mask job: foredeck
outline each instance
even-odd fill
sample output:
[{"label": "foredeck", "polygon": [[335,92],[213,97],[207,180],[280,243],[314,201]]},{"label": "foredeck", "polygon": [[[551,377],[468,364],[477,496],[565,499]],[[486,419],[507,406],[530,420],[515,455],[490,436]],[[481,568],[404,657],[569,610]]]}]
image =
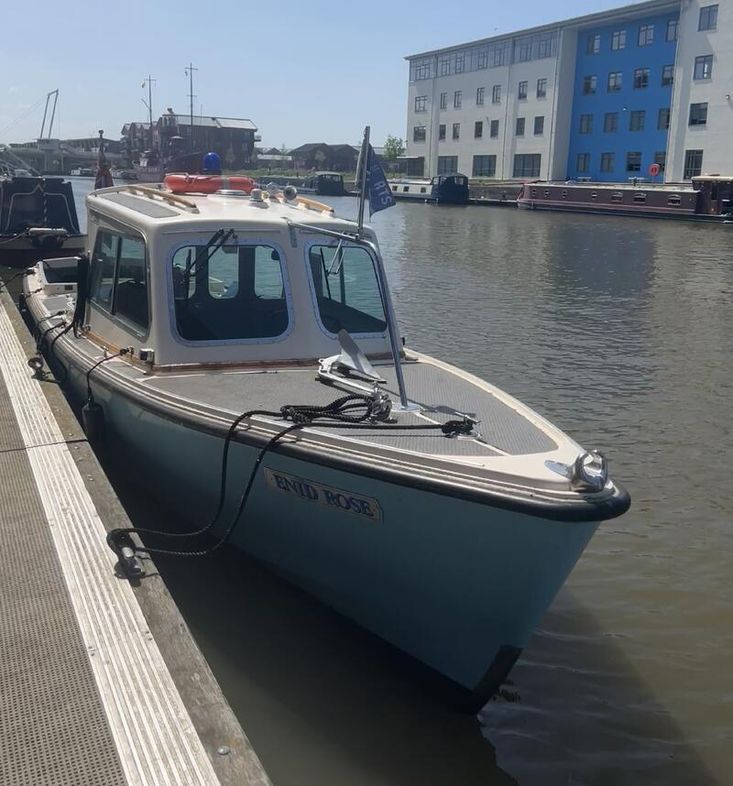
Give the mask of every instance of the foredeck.
[{"label": "foredeck", "polygon": [[0,545],[3,569],[0,584],[0,698],[0,782],[3,786],[79,784],[113,786],[117,784],[270,784],[267,777],[158,576],[151,569],[136,589],[114,574],[114,557],[105,544],[106,528],[130,526],[56,384],[32,379],[26,360],[34,348],[7,294],[0,296],[0,493]]}]

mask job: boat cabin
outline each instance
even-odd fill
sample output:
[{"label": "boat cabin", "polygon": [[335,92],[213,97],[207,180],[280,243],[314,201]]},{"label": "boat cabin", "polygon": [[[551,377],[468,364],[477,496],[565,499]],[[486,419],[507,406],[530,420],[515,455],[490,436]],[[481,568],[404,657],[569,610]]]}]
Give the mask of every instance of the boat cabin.
[{"label": "boat cabin", "polygon": [[317,195],[340,196],[346,195],[346,191],[344,185],[343,174],[336,172],[324,172],[312,173],[304,179],[303,187],[303,191],[309,193],[313,193]]},{"label": "boat cabin", "polygon": [[697,208],[696,213],[712,215],[723,215],[730,214],[733,208],[733,177],[716,175],[700,175],[692,178],[693,189],[698,192]]},{"label": "boat cabin", "polygon": [[464,204],[468,202],[469,195],[468,178],[464,175],[456,173],[444,175],[437,175],[430,180],[424,179],[401,179],[389,181],[393,196],[398,199],[408,199],[439,203]]},{"label": "boat cabin", "polygon": [[238,192],[178,196],[158,188],[123,186],[93,192],[88,196],[90,268],[86,316],[90,338],[110,347],[133,347],[134,355],[157,368],[184,366],[296,361],[310,362],[339,352],[338,332],[346,329],[368,356],[387,356],[391,349],[387,320],[386,291],[379,275],[381,263],[373,234],[365,228],[361,244],[328,234],[355,231],[354,223],[335,218],[329,206],[297,196],[291,199],[254,190],[250,197]]}]

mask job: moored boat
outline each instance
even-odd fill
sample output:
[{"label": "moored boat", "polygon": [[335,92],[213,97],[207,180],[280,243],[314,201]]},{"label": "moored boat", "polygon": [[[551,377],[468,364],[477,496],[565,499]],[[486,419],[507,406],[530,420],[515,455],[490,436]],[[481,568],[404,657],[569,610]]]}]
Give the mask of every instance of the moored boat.
[{"label": "moored boat", "polygon": [[343,175],[338,172],[316,172],[306,176],[303,182],[303,186],[298,189],[300,193],[310,193],[323,196],[344,196],[348,195],[344,185]]},{"label": "moored boat", "polygon": [[80,230],[71,184],[60,177],[28,175],[0,177],[0,263],[10,266],[26,266],[49,254],[57,256],[75,255],[83,252],[86,239]]},{"label": "moored boat", "polygon": [[464,175],[456,173],[444,175],[439,175],[429,179],[392,179],[389,183],[394,198],[446,204],[467,204],[469,199],[468,178]]},{"label": "moored boat", "polygon": [[733,221],[733,176],[701,175],[692,178],[691,184],[671,184],[657,185],[639,181],[626,183],[530,182],[523,185],[517,200],[518,207],[526,209],[677,219],[695,221],[725,223]]},{"label": "moored boat", "polygon": [[95,191],[87,198],[90,232],[88,254],[77,266],[51,259],[39,264],[24,282],[25,303],[73,397],[84,403],[90,436],[99,435],[141,472],[146,485],[196,525],[250,553],[342,613],[431,668],[479,707],[501,683],[600,522],[625,512],[629,496],[608,478],[605,458],[583,448],[550,423],[496,387],[449,364],[402,346],[377,240],[372,230],[335,216],[331,208],[289,192],[174,194],[161,188],[122,186]]}]

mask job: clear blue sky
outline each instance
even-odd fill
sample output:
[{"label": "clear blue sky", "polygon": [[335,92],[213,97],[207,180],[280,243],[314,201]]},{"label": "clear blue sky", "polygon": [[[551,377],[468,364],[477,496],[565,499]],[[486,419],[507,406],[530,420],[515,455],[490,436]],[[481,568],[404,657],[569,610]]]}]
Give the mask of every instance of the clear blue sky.
[{"label": "clear blue sky", "polygon": [[141,82],[149,72],[157,79],[153,100],[156,117],[170,105],[181,114],[188,111],[188,82],[183,69],[190,59],[199,70],[195,75],[196,113],[251,118],[260,130],[263,144],[295,146],[305,142],[358,142],[364,125],[371,124],[373,141],[380,145],[388,133],[405,136],[407,76],[406,55],[623,5],[619,0],[568,0],[552,4],[542,0],[516,0],[512,2],[381,0],[365,3],[310,0],[253,3],[247,0],[186,0],[110,1],[6,0],[0,54],[0,142],[33,140],[40,132],[45,93],[58,87],[60,92],[54,136],[69,137],[93,135],[101,128],[109,138],[118,138],[124,121],[146,119]]}]

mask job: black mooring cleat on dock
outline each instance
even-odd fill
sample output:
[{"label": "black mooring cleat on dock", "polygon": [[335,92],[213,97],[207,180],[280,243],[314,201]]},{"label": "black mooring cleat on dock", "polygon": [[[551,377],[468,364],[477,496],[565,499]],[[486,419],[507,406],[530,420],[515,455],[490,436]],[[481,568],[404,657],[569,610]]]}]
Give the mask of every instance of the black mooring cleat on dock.
[{"label": "black mooring cleat on dock", "polygon": [[106,531],[130,525],[57,385],[34,376],[26,361],[34,352],[34,345],[7,293],[0,295],[0,552],[3,556],[0,583],[0,782],[2,786],[162,784],[271,784],[152,563],[146,560],[147,573],[135,586],[115,575],[115,556],[105,543]]}]

